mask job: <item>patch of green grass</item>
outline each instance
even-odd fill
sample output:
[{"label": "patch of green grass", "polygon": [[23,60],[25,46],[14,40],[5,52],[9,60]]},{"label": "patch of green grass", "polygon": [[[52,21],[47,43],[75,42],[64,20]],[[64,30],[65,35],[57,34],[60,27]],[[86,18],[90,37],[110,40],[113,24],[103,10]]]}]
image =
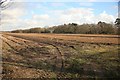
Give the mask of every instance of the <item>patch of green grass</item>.
[{"label": "patch of green grass", "polygon": [[83,65],[87,62],[83,59],[79,59],[72,58],[68,59],[68,61],[69,65],[67,69],[67,70],[74,73],[79,73],[83,72]]}]

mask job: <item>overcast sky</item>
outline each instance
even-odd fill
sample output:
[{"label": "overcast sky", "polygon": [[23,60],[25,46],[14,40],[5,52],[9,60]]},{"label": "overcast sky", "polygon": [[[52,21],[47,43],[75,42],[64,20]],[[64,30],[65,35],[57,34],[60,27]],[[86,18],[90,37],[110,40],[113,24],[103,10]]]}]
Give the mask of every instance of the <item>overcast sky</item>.
[{"label": "overcast sky", "polygon": [[74,23],[82,24],[85,23],[96,23],[99,21],[103,21],[109,23],[114,22],[115,20],[118,16],[118,5],[117,0],[109,0],[109,2],[106,0],[106,2],[102,2],[94,0],[85,0],[84,2],[79,0],[79,2],[71,1],[73,0],[67,1],[68,0],[59,2],[61,1],[58,0],[56,1],[51,0],[53,1],[47,0],[49,1],[35,0],[27,0],[25,1],[26,0],[19,2],[13,2],[13,3],[9,5],[9,7],[1,11],[1,17],[2,15],[1,22],[1,29],[5,31],[7,30],[24,29],[35,27],[41,27],[57,25],[63,24]]}]

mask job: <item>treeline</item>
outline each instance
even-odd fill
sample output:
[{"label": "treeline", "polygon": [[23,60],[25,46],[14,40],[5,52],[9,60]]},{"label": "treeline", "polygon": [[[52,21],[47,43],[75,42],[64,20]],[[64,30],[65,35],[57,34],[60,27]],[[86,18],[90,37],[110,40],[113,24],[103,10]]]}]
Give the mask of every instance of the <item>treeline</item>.
[{"label": "treeline", "polygon": [[28,29],[22,30],[23,29],[17,30],[10,31],[13,33],[50,33],[50,31],[46,28],[30,28],[32,29]]},{"label": "treeline", "polygon": [[34,28],[23,30],[16,30],[10,32],[17,33],[59,33],[74,34],[118,34],[118,29],[119,29],[116,25],[110,24],[103,22],[99,21],[101,22],[98,22],[98,24],[85,24],[79,25],[75,23],[71,23],[57,26],[45,28]]}]

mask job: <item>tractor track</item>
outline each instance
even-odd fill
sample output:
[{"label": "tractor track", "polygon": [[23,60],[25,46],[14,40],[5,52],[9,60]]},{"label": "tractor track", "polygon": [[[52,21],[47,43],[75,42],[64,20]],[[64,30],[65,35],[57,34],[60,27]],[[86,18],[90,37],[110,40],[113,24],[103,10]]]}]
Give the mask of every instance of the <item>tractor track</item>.
[{"label": "tractor track", "polygon": [[[12,45],[7,42],[6,40],[9,40],[15,43],[18,43],[15,41],[5,37],[5,36],[2,36],[1,40],[2,39],[3,42],[6,43],[13,50],[13,52],[15,52],[16,53],[19,54],[19,51],[12,46],[11,46]],[[8,64],[8,65],[15,65],[15,66],[27,67],[27,68],[35,68],[35,69],[40,69],[38,67],[36,67],[29,64],[29,66],[28,65],[20,65],[20,64],[11,63],[11,62],[3,62],[3,64]],[[5,40],[5,39],[7,39]],[[22,55],[23,56],[23,55]]]},{"label": "tractor track", "polygon": [[[55,44],[42,41],[36,42],[38,41],[33,40],[20,37],[14,36],[12,37],[16,37],[20,39],[24,39],[27,40],[32,41],[39,44],[40,45],[39,43],[43,43],[44,44],[53,46],[57,51],[60,56],[54,57],[49,60],[56,58],[56,59],[61,56],[61,72],[63,70],[64,66],[64,55],[61,51]],[[3,41],[8,45],[17,53],[18,53],[20,52],[8,43],[9,42]],[[6,38],[4,35],[3,37],[5,38],[11,41],[20,45],[24,45],[22,44],[17,42],[17,41],[7,38],[9,37]],[[28,45],[26,44],[26,46],[30,46]],[[9,34],[8,36],[10,36]]]},{"label": "tractor track", "polygon": [[11,39],[6,36],[3,35],[3,37],[11,41],[20,45],[24,45],[23,44]]},{"label": "tractor track", "polygon": [[[18,36],[10,35],[11,36],[23,39],[28,40],[34,41],[35,42],[39,44],[40,43],[41,43],[53,46],[55,48],[57,48],[55,49],[59,52],[58,53],[61,57],[61,65],[62,63],[61,68],[61,72],[64,66],[64,56],[62,52],[60,50],[56,45],[52,43],[48,43],[47,41],[40,41],[39,39],[39,41],[32,39],[27,38]],[[58,57],[57,56],[57,58],[58,58]]]},{"label": "tractor track", "polygon": [[17,49],[16,49],[8,43],[8,42],[3,39],[1,40],[6,43],[15,53],[19,53]]}]

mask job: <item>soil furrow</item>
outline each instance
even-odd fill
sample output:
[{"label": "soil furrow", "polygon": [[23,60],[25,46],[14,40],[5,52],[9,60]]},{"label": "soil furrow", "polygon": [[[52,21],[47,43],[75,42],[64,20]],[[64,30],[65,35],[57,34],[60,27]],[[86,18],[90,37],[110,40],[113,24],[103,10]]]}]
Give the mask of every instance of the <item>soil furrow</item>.
[{"label": "soil furrow", "polygon": [[15,53],[19,53],[17,49],[16,49],[7,42],[8,41],[3,40],[3,42],[5,42]]},{"label": "soil furrow", "polygon": [[[47,43],[47,41],[46,42],[45,41],[38,41],[38,42],[35,40],[34,39],[28,39],[28,38],[18,37],[18,38],[26,39],[26,40],[32,40],[32,41],[37,42],[37,43],[39,44],[39,43],[43,43],[43,44],[51,45],[56,48],[57,51],[58,51],[58,54],[60,54],[61,57],[61,71],[63,70],[63,67],[64,67],[64,56],[63,54],[60,50],[55,44],[52,44],[52,43]],[[17,36],[14,36],[17,37]],[[38,43],[38,42],[40,42]]]},{"label": "soil furrow", "polygon": [[9,40],[20,45],[24,45],[20,43],[7,37],[8,36],[2,36]]}]

